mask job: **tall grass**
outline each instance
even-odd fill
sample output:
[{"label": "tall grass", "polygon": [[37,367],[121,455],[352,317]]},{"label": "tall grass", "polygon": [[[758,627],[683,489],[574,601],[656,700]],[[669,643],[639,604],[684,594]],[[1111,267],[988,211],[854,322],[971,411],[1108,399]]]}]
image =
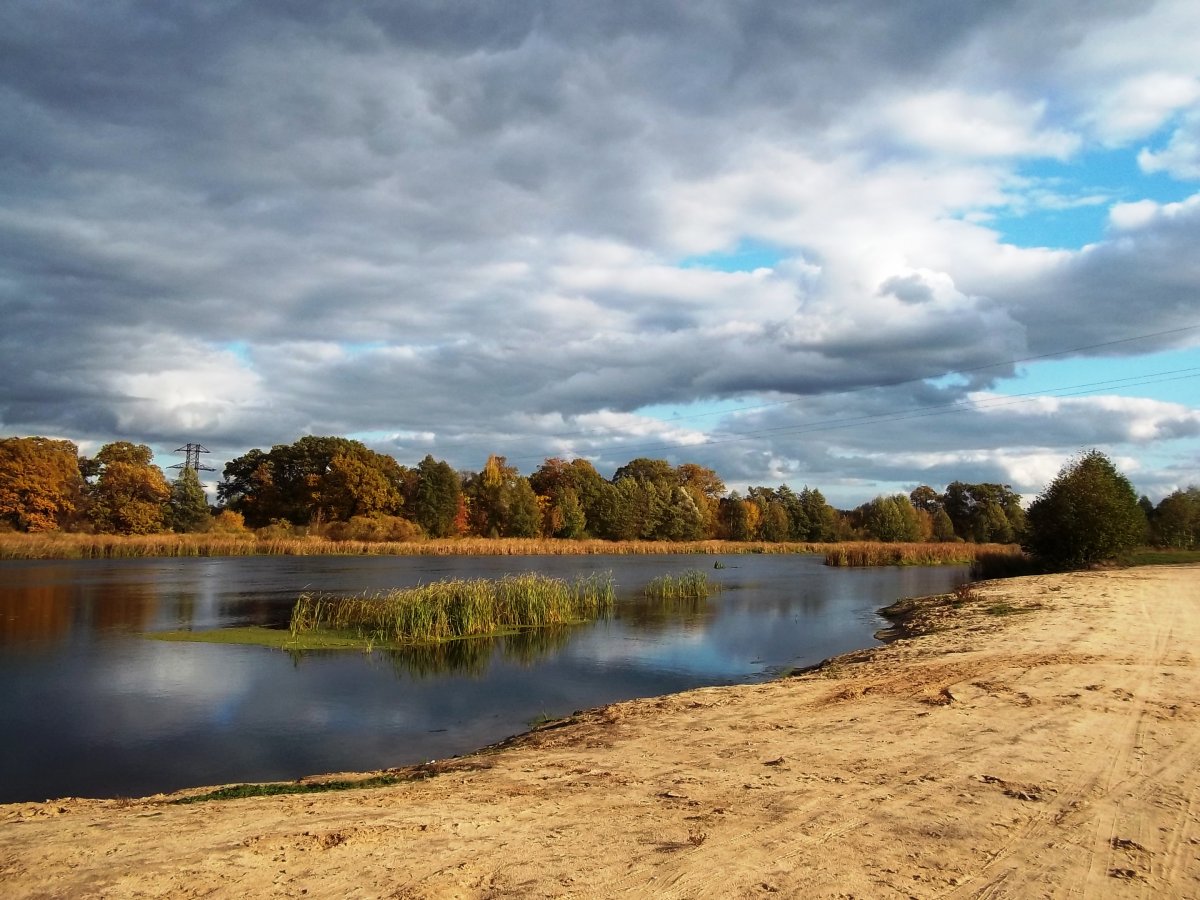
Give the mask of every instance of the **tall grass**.
[{"label": "tall grass", "polygon": [[581,540],[526,538],[460,538],[395,541],[336,540],[318,536],[282,536],[266,530],[260,534],[166,534],[129,536],[64,533],[28,534],[14,532],[0,533],[0,559],[83,559],[212,556],[285,555],[291,556],[334,555],[454,556],[599,555],[794,553],[818,553],[826,544],[713,541],[686,542]]},{"label": "tall grass", "polygon": [[1038,561],[1018,550],[1014,552],[1006,547],[1003,553],[989,550],[982,550],[971,563],[970,578],[976,581],[1015,577],[1039,573],[1043,570]]},{"label": "tall grass", "polygon": [[973,564],[982,554],[992,557],[1020,557],[1022,551],[1015,545],[956,543],[899,543],[857,542],[829,545],[825,550],[825,565],[836,567],[963,565]]},{"label": "tall grass", "polygon": [[669,600],[706,598],[711,593],[720,589],[718,584],[710,583],[705,572],[692,569],[676,575],[668,573],[653,578],[646,586],[643,592],[646,598],[656,600]]},{"label": "tall grass", "polygon": [[452,579],[365,596],[339,598],[302,594],[292,611],[291,634],[323,630],[352,634],[365,641],[389,643],[430,643],[465,637],[489,635],[514,630],[567,624],[601,616],[612,608],[614,593],[611,573],[596,573],[570,581],[530,572],[497,579]]},{"label": "tall grass", "polygon": [[252,534],[241,535],[171,534],[125,536],[63,533],[38,534],[0,533],[0,559],[85,559],[254,555],[265,551]]},{"label": "tall grass", "polygon": [[863,542],[828,544],[805,542],[742,542],[715,540],[685,542],[494,538],[427,539],[407,542],[336,540],[315,536],[277,536],[272,532],[235,534],[168,534],[132,536],[61,533],[36,534],[0,533],[0,559],[88,559],[162,557],[280,555],[292,556],[333,555],[445,556],[464,555],[520,556],[531,555],[602,555],[702,554],[707,555],[768,554],[824,554],[826,565],[840,566],[970,564],[981,553],[1018,554],[1019,549],[1003,545],[978,545],[966,543],[922,544],[890,544]]}]

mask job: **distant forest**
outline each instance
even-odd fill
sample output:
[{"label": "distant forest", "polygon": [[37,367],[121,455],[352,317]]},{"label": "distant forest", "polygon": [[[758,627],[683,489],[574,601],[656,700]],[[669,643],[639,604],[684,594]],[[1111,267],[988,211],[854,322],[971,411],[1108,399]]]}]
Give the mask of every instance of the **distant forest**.
[{"label": "distant forest", "polygon": [[[635,458],[604,479],[588,460],[551,458],[525,477],[502,456],[490,455],[479,472],[461,472],[429,455],[411,468],[346,437],[305,436],[292,443],[248,452],[225,465],[216,506],[210,506],[194,470],[184,468],[172,483],[153,462],[149,446],[120,441],[103,446],[93,458],[81,457],[73,442],[38,437],[0,438],[0,529],[27,532],[61,531],[132,534],[252,531],[278,537],[317,535],[338,540],[410,541],[458,536],[681,541],[703,540],[828,542],[853,540],[1015,543],[1024,538],[1027,517],[1019,496],[1004,484],[952,482],[942,492],[923,484],[908,494],[880,496],[850,511],[835,510],[817,488],[752,487],[744,494],[728,491],[716,471],[691,462],[674,466],[662,459]],[[1200,490],[1194,487],[1167,496],[1156,506],[1141,498],[1152,542],[1166,547],[1194,548],[1200,540]]]}]

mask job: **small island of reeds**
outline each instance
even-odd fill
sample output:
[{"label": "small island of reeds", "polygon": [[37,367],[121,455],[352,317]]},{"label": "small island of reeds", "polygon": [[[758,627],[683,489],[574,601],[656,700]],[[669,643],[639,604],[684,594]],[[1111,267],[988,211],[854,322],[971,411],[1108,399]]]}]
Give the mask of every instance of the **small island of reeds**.
[{"label": "small island of reeds", "polygon": [[289,633],[297,641],[320,635],[334,635],[368,644],[393,646],[440,642],[462,638],[491,636],[529,629],[566,625],[594,619],[610,611],[615,597],[611,572],[584,575],[571,581],[535,573],[511,575],[498,579],[452,579],[356,597],[331,597],[315,594],[302,594],[293,609]]},{"label": "small island of reeds", "polygon": [[645,587],[643,593],[646,598],[656,600],[704,599],[714,592],[721,590],[719,583],[710,582],[706,573],[699,570],[691,569],[678,574],[667,573],[653,578]]}]

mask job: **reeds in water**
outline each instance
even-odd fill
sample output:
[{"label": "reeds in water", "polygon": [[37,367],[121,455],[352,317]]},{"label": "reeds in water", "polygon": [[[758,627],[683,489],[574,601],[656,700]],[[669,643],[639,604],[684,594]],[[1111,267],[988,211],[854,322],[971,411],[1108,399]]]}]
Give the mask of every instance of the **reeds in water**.
[{"label": "reeds in water", "polygon": [[648,599],[663,600],[671,600],[705,598],[721,588],[718,584],[710,582],[706,573],[699,570],[688,570],[678,574],[666,574],[655,577],[646,586],[643,593]]},{"label": "reeds in water", "polygon": [[828,545],[801,543],[740,542],[712,540],[690,542],[581,540],[538,538],[484,538],[476,537],[396,541],[337,540],[315,535],[280,537],[265,529],[262,533],[123,535],[63,533],[31,534],[0,532],[0,559],[70,559],[274,555],[299,556],[322,555],[453,556],[596,555],[816,553],[823,552]]},{"label": "reeds in water", "polygon": [[452,579],[367,596],[336,598],[303,594],[292,611],[291,634],[322,630],[353,634],[363,640],[384,643],[428,643],[578,622],[598,617],[612,609],[614,595],[612,573],[595,573],[570,581],[530,572],[497,579]]},{"label": "reeds in water", "polygon": [[859,542],[830,545],[826,548],[824,561],[827,566],[840,567],[966,565],[974,563],[980,555],[987,554],[993,557],[1006,556],[1021,556],[1021,549],[1015,545],[956,543],[898,543]]}]

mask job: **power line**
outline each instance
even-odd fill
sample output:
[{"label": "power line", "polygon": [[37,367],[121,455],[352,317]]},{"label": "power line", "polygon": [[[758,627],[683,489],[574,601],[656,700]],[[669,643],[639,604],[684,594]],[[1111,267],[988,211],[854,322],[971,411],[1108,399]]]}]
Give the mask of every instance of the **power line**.
[{"label": "power line", "polygon": [[[819,395],[826,397],[844,396],[879,389],[903,386],[958,375],[967,375],[998,368],[1045,360],[1157,338],[1180,334],[1200,329],[1200,323],[1186,326],[1109,341],[1086,345],[1035,355],[903,379],[876,382]],[[672,417],[670,423],[797,404],[810,400],[810,395],[752,405]],[[551,439],[591,435],[587,430],[549,435]]]},{"label": "power line", "polygon": [[[638,446],[620,446],[623,452],[642,453],[677,450],[739,442],[767,436],[791,436],[852,428],[867,425],[971,411],[979,411],[1031,403],[1047,398],[1065,398],[1089,395],[1109,390],[1143,386],[1200,377],[1200,366],[1064,386],[1033,392],[964,401],[956,400],[945,403],[890,412],[827,420],[741,432],[734,432],[692,443],[662,443]],[[538,458],[540,454],[509,458],[513,460]],[[768,404],[758,409],[782,404]]]}]

